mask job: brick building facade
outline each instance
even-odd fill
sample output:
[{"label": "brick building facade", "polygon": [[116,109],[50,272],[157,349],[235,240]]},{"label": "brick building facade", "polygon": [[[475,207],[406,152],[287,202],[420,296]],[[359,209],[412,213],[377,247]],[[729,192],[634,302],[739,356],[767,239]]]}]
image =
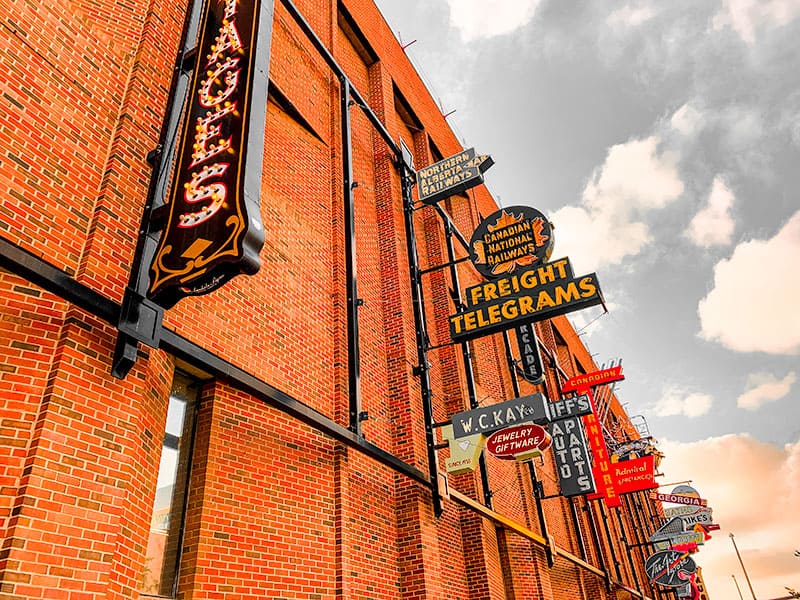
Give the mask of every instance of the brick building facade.
[{"label": "brick building facade", "polygon": [[[156,349],[140,343],[134,365],[124,377],[112,377],[121,306],[129,279],[152,173],[147,154],[158,146],[187,7],[167,0],[2,2],[0,53],[0,181],[5,192],[0,215],[0,598],[270,598],[589,599],[667,597],[645,581],[642,544],[657,518],[644,493],[625,496],[621,508],[608,509],[599,501],[560,498],[552,456],[536,460],[535,466],[486,458],[484,471],[442,478],[431,472],[431,452],[442,465],[447,453],[437,429],[456,412],[543,390],[553,400],[566,378],[598,368],[564,316],[537,324],[547,374],[543,386],[530,386],[509,369],[509,338],[499,333],[462,346],[449,344],[447,317],[452,311],[452,271],[437,268],[450,261],[451,223],[467,236],[497,205],[483,186],[451,197],[439,206],[406,211],[396,153],[384,134],[410,148],[418,168],[458,152],[462,147],[371,0],[274,2],[261,200],[265,241],[258,274],[236,278],[211,294],[183,300],[165,312]],[[608,394],[603,401],[615,431],[637,437],[617,399]],[[343,110],[350,113],[352,179],[343,164]],[[461,289],[480,280],[463,259],[456,268]],[[425,360],[421,361],[416,306],[423,306]],[[354,101],[342,110],[343,80],[352,88]],[[354,233],[349,246],[347,212],[352,207]],[[414,302],[415,274],[424,298]],[[407,215],[416,233],[409,245]],[[466,255],[455,243],[455,259]]]}]

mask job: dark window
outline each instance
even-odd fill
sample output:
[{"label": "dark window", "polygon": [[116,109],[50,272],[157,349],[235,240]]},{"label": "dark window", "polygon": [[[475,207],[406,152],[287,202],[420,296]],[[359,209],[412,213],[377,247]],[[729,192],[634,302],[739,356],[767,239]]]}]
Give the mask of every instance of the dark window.
[{"label": "dark window", "polygon": [[159,469],[156,495],[151,518],[151,525],[141,592],[146,595],[171,598],[175,597],[180,553],[182,528],[185,512],[185,501],[191,462],[192,440],[200,388],[199,382],[184,374],[176,372],[171,391]]}]

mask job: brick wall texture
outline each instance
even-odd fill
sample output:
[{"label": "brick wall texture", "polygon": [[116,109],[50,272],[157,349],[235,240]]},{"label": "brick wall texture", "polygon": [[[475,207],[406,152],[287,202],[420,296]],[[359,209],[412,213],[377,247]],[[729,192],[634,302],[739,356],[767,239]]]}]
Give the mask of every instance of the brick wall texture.
[{"label": "brick wall texture", "polygon": [[[534,534],[528,537],[447,497],[437,517],[428,488],[218,378],[203,384],[195,434],[177,593],[182,599],[482,599],[601,600],[632,596],[609,582],[616,581],[651,598],[661,597],[643,576],[643,550],[623,545],[643,540],[653,518],[644,495],[627,498],[621,510],[559,497],[553,457],[545,456],[535,467],[548,499],[535,500],[528,465],[485,458],[492,498],[487,498],[479,473],[449,477],[450,487]],[[110,323],[9,271],[0,270],[0,599],[45,598],[72,600],[139,598],[173,373],[179,363],[167,351],[139,346],[139,360],[124,380],[110,376],[117,331]],[[82,285],[120,304],[128,281],[151,172],[145,157],[158,143],[187,4],[165,0],[0,0],[0,237],[47,262]],[[163,325],[345,427],[349,424],[347,296],[339,81],[280,0],[275,1],[260,207],[266,236],[258,274],[238,277],[210,295],[186,299],[165,313]],[[401,186],[393,155],[359,107],[352,106],[351,115],[359,319],[363,439],[428,474],[429,464],[419,378],[411,371],[418,362]],[[412,148],[417,169],[463,149],[372,0],[296,0],[296,6],[394,139]],[[428,354],[434,423],[469,407],[465,360],[469,361],[481,406],[515,397],[502,334],[474,340],[468,355],[448,343],[447,315],[454,311],[447,270],[423,276],[424,310],[430,343],[441,347]],[[566,376],[598,368],[564,317],[537,324],[537,332]],[[441,221],[431,208],[414,212],[417,249],[423,270],[447,262],[447,247]],[[441,203],[467,238],[481,219],[498,208],[482,185]],[[552,543],[609,575],[605,578],[557,554],[550,567],[542,543],[538,502]],[[548,359],[546,389],[520,382],[522,395],[542,390],[557,398],[560,380]],[[477,273],[463,261],[457,268],[462,288],[480,282]],[[437,450],[442,466],[448,450]],[[625,419],[618,402],[611,409]]]}]

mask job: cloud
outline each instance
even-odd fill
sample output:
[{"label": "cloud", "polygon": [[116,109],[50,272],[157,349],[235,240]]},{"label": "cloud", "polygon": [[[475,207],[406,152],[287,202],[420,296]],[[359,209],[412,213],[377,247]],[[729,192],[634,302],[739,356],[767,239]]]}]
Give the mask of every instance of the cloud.
[{"label": "cloud", "polygon": [[690,223],[686,234],[695,245],[706,248],[716,245],[726,245],[730,243],[734,231],[735,223],[729,212],[734,202],[734,195],[718,175],[714,180],[707,205],[697,213]]},{"label": "cloud", "polygon": [[636,27],[653,18],[655,12],[652,6],[648,4],[633,6],[626,4],[625,6],[612,12],[605,21],[610,25],[615,26]]},{"label": "cloud", "polygon": [[689,480],[713,510],[714,521],[722,526],[694,557],[702,569],[710,598],[738,598],[730,573],[735,573],[744,592],[745,582],[728,534],[734,533],[736,542],[758,598],[780,597],[785,595],[784,585],[797,586],[798,560],[792,554],[800,542],[800,521],[797,517],[797,508],[800,504],[800,440],[782,447],[760,442],[747,434],[731,434],[688,443],[663,440],[658,446],[665,456],[660,468],[664,474],[663,481],[670,482]]},{"label": "cloud", "polygon": [[796,381],[796,372],[789,372],[784,378],[780,380],[772,374],[760,372],[748,375],[746,386],[746,390],[737,400],[737,406],[747,410],[754,411],[758,409],[766,403],[778,400],[788,395],[793,385]]},{"label": "cloud", "polygon": [[541,0],[447,0],[450,8],[450,24],[460,31],[462,38],[466,42],[482,38],[488,38],[512,32],[528,23],[536,12]]},{"label": "cloud", "polygon": [[766,240],[751,240],[737,245],[729,259],[722,260],[714,267],[714,288],[697,304],[700,321],[700,336],[704,339],[717,342],[730,349],[742,352],[762,352],[774,354],[800,354],[800,315],[796,300],[800,295],[800,236],[800,212],[796,212],[773,238]]},{"label": "cloud", "polygon": [[584,189],[581,206],[567,206],[555,211],[551,220],[559,225],[555,233],[559,245],[580,269],[593,270],[601,265],[619,264],[626,256],[638,254],[650,241],[650,231],[643,219],[654,211],[661,209],[679,197],[685,188],[676,168],[677,157],[668,152],[658,153],[660,139],[657,135],[644,139],[636,139],[610,147],[603,166],[595,169]]},{"label": "cloud", "polygon": [[800,12],[800,3],[796,0],[723,0],[723,8],[713,17],[712,26],[715,31],[728,27],[732,29],[749,45],[755,44],[758,31],[785,25],[795,18]]},{"label": "cloud", "polygon": [[685,136],[695,135],[702,126],[703,122],[703,116],[701,112],[690,104],[685,103],[673,114],[670,120],[670,124],[673,129]]},{"label": "cloud", "polygon": [[698,417],[708,413],[713,403],[713,397],[707,394],[693,392],[674,386],[669,386],[664,391],[661,398],[658,400],[653,409],[654,413],[659,417],[676,416],[684,416],[690,418]]}]

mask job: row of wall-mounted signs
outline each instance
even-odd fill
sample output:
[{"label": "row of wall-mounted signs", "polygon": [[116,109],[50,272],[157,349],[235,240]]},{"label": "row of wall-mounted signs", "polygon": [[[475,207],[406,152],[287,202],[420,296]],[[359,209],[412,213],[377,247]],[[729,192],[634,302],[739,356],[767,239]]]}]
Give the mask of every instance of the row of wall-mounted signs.
[{"label": "row of wall-mounted signs", "polygon": [[651,492],[650,499],[680,505],[664,509],[664,522],[650,537],[650,543],[655,551],[645,560],[645,571],[651,582],[664,587],[673,588],[678,598],[693,599],[698,597],[698,590],[696,582],[696,563],[691,556],[711,537],[710,532],[719,529],[719,525],[713,523],[711,509],[707,507],[707,501],[691,486],[683,484],[675,487],[670,493]]},{"label": "row of wall-mounted signs", "polygon": [[451,474],[462,474],[476,469],[481,452],[485,449],[498,458],[527,460],[551,448],[556,466],[561,494],[566,497],[585,495],[590,499],[601,498],[610,506],[620,506],[619,495],[656,488],[654,456],[644,456],[616,462],[611,462],[593,407],[592,390],[593,384],[602,385],[622,379],[621,366],[569,379],[561,391],[579,393],[550,402],[542,392],[455,414],[442,431],[450,449],[450,455],[446,460],[446,471]]}]

